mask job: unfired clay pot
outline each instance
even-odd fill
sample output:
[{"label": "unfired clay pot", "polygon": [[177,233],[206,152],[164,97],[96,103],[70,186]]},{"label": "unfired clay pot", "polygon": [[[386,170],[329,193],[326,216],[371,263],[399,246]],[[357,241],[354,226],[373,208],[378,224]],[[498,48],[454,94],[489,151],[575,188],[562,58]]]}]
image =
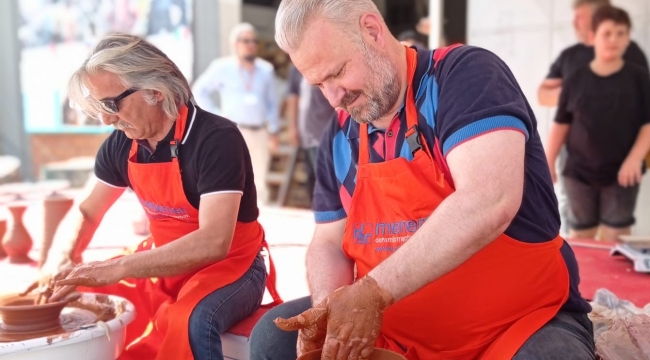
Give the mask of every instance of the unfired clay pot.
[{"label": "unfired clay pot", "polygon": [[59,317],[63,309],[72,299],[70,298],[57,302],[40,305],[34,305],[36,295],[19,296],[15,294],[0,297],[0,318],[3,322],[0,325],[4,330],[14,332],[35,332],[49,330],[59,327]]},{"label": "unfired clay pot", "polygon": [[[375,348],[369,359],[372,360],[408,360],[404,357],[394,352],[387,350],[383,349]],[[321,350],[316,350],[304,354],[296,360],[321,360]]]},{"label": "unfired clay pot", "polygon": [[43,264],[51,247],[54,236],[59,225],[64,217],[73,205],[73,199],[60,194],[55,192],[44,199],[44,226],[43,239],[40,254],[40,259],[39,264]]},{"label": "unfired clay pot", "polygon": [[24,225],[23,220],[23,215],[26,210],[27,206],[25,203],[17,202],[18,203],[9,204],[8,208],[12,216],[12,221],[10,222],[10,226],[5,235],[2,244],[9,258],[9,262],[17,264],[28,263],[33,261],[27,256],[33,245],[33,242],[31,237]]},{"label": "unfired clay pot", "polygon": [[1,241],[4,237],[5,231],[6,233],[6,228],[7,224],[6,220],[2,219],[0,219],[0,260],[5,258],[7,255],[7,253],[5,252]]}]

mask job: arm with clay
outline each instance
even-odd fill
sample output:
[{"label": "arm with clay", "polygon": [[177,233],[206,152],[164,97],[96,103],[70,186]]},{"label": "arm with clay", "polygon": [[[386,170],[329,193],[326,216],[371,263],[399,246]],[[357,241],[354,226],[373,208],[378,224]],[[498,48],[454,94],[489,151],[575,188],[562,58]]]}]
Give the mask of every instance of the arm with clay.
[{"label": "arm with clay", "polygon": [[86,286],[93,287],[109,285],[126,278],[168,277],[188,273],[224,259],[228,253],[234,233],[241,198],[241,194],[232,193],[216,194],[202,198],[199,211],[199,229],[165,245],[146,251],[139,252],[116,259],[79,265],[70,271],[65,278],[56,282],[56,290],[49,301],[55,301],[64,297],[71,292],[78,286]]}]

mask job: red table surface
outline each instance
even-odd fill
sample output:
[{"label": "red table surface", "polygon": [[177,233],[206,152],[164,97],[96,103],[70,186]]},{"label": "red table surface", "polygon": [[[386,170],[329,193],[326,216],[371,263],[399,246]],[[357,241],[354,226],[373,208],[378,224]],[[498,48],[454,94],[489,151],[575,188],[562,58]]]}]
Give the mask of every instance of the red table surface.
[{"label": "red table surface", "polygon": [[573,240],[568,240],[574,252],[579,265],[580,275],[580,292],[584,298],[591,300],[598,289],[605,288],[611,291],[620,299],[632,301],[636,306],[641,308],[650,303],[650,274],[634,272],[632,261],[623,256],[610,256],[610,252],[616,243],[587,240]]}]

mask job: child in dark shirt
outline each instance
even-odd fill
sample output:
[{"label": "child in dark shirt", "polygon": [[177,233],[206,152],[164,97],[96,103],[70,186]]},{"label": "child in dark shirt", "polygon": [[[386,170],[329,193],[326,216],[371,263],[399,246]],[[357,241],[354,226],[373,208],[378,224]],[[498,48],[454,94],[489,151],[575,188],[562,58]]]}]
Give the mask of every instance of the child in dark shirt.
[{"label": "child in dark shirt", "polygon": [[[570,236],[578,238],[595,238],[600,226],[601,239],[616,240],[621,235],[628,234],[635,220],[633,215],[644,165],[642,161],[650,148],[650,76],[644,69],[624,61],[623,56],[630,41],[631,22],[628,15],[624,10],[610,6],[603,6],[594,15],[593,22],[595,59],[588,65],[576,71],[564,83],[555,120],[551,128],[547,149],[547,161],[553,165],[561,147],[566,141],[568,157],[563,173],[570,211],[569,216]],[[552,177],[556,180],[555,167],[550,166]]]}]

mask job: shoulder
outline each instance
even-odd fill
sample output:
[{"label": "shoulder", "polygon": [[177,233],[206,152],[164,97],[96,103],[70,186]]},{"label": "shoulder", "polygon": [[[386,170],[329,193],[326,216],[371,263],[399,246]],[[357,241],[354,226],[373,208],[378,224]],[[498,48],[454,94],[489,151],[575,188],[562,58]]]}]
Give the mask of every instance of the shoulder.
[{"label": "shoulder", "polygon": [[206,142],[218,142],[233,135],[235,133],[240,133],[235,123],[227,119],[204,110],[197,106],[196,107],[196,115],[194,119],[190,121],[189,133],[187,136],[189,142],[191,140],[199,143]]},{"label": "shoulder", "polygon": [[627,51],[630,51],[639,53],[643,54],[643,51],[637,43],[633,40],[631,40],[629,45]]},{"label": "shoulder", "polygon": [[218,70],[221,69],[227,69],[234,66],[236,63],[234,58],[230,56],[225,57],[217,58],[210,63],[210,68]]},{"label": "shoulder", "polygon": [[440,85],[441,93],[443,90],[443,84],[448,77],[454,77],[453,83],[454,87],[466,87],[467,82],[476,81],[481,78],[484,81],[492,81],[506,77],[511,81],[515,80],[504,61],[491,51],[483,48],[471,46],[456,46],[458,47],[439,49],[433,52],[433,65],[430,70],[433,74],[436,82]]},{"label": "shoulder", "polygon": [[257,58],[255,61],[255,66],[259,69],[265,72],[271,72],[271,74],[274,70],[274,65],[269,62],[261,58]]},{"label": "shoulder", "polygon": [[501,65],[505,63],[494,53],[486,49],[478,47],[465,45],[456,45],[435,50],[432,55],[434,61],[433,66],[435,69],[451,71],[452,70],[466,70],[469,68],[475,69],[476,66],[489,66],[497,64]]},{"label": "shoulder", "polygon": [[100,152],[104,152],[104,155],[108,155],[117,157],[121,156],[124,151],[128,152],[132,144],[132,140],[125,135],[123,131],[115,130],[105,139],[100,148]]}]

